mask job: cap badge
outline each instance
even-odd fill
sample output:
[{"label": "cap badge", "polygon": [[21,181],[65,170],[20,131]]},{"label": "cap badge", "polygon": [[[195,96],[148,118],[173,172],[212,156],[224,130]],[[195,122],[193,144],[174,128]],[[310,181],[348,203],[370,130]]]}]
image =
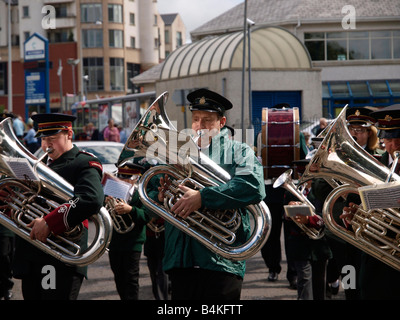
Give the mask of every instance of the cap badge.
[{"label": "cap badge", "polygon": [[201,105],[203,105],[207,102],[206,101],[205,97],[201,97],[199,101],[200,106]]},{"label": "cap badge", "polygon": [[360,114],[361,114],[359,110],[356,110],[355,114],[356,116],[360,116]]},{"label": "cap badge", "polygon": [[390,115],[386,115],[384,119],[386,121],[391,121],[393,119]]}]

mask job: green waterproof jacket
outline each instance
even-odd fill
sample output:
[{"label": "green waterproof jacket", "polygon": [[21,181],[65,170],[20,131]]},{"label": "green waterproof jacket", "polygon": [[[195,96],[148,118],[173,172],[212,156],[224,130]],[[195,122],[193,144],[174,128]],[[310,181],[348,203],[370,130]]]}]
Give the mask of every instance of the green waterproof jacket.
[{"label": "green waterproof jacket", "polygon": [[[231,175],[231,179],[225,184],[218,186],[206,187],[200,190],[203,207],[211,209],[235,209],[243,208],[251,204],[257,204],[265,198],[265,190],[262,165],[258,161],[252,149],[247,145],[229,138],[227,129],[223,128],[218,136],[213,138],[207,155],[223,169]],[[245,271],[245,261],[233,261],[223,258],[217,254],[212,252],[193,238],[189,236],[167,222],[165,228],[166,245],[163,265],[166,272],[174,268],[184,268],[197,267],[217,271],[232,273],[243,278]],[[250,235],[250,220],[247,211],[242,209],[242,222],[236,234],[238,238],[232,246],[237,246],[246,241]]]}]

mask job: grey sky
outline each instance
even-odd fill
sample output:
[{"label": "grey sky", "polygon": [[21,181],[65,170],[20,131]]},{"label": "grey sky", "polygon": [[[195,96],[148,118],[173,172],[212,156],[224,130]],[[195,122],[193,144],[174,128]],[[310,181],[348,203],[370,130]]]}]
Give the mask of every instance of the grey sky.
[{"label": "grey sky", "polygon": [[208,21],[232,8],[237,5],[244,2],[244,0],[158,0],[158,9],[160,14],[169,13],[179,13],[187,29],[187,41],[190,41],[190,32]]}]

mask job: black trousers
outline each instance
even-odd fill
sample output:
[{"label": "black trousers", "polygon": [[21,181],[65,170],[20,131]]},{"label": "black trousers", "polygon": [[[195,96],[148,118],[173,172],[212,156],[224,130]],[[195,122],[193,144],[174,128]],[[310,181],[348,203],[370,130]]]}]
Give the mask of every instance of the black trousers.
[{"label": "black trousers", "polygon": [[171,299],[174,300],[240,300],[243,279],[240,277],[233,274],[197,268],[178,268],[167,271],[171,281],[171,290],[172,288]]},{"label": "black trousers", "polygon": [[138,300],[139,296],[139,264],[140,260],[141,252],[131,251],[113,251],[113,250],[109,252],[109,259],[111,268],[113,273],[117,291],[122,301],[123,300]]},{"label": "black trousers", "polygon": [[12,280],[12,275],[11,264],[13,255],[14,245],[14,239],[15,238],[1,235],[0,238],[0,298],[3,297],[7,290],[11,290],[14,284]]},{"label": "black trousers", "polygon": [[46,276],[43,272],[43,265],[32,266],[33,272],[29,275],[23,277],[21,282],[22,286],[22,292],[24,300],[76,300],[78,297],[80,289],[84,276],[76,272],[74,268],[68,267],[57,267],[55,270],[55,284],[54,288],[47,288],[43,286],[43,281]]}]

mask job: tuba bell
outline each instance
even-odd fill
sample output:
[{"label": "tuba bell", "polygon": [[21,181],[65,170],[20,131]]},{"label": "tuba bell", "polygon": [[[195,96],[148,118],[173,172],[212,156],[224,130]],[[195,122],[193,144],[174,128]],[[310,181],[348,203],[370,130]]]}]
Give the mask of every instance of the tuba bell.
[{"label": "tuba bell", "polygon": [[[165,106],[168,96],[168,92],[164,92],[151,105],[138,123],[128,139],[118,161],[118,164],[130,158],[144,158],[156,160],[159,164],[153,166],[144,173],[140,179],[138,189],[141,201],[149,209],[185,233],[199,241],[210,250],[225,258],[233,260],[246,260],[260,250],[269,236],[271,221],[269,209],[264,202],[245,207],[253,219],[253,230],[250,239],[240,246],[233,245],[236,239],[235,232],[241,224],[241,216],[237,210],[208,210],[192,212],[188,218],[182,219],[169,210],[181,195],[177,185],[182,184],[192,188],[199,189],[209,186],[215,186],[225,183],[230,180],[230,175],[209,158],[200,152],[192,137],[188,134],[179,133],[169,120],[165,110]],[[147,191],[153,177],[166,174],[171,177],[172,181],[165,202],[161,205],[152,199]],[[189,156],[187,150],[191,151]]]},{"label": "tuba bell", "polygon": [[364,186],[384,184],[389,181],[400,181],[400,176],[396,174],[363,149],[352,137],[347,128],[345,114],[346,114],[346,106],[328,129],[321,144],[308,165],[299,183],[312,179],[321,178],[327,181],[333,188],[323,204],[323,217],[325,224],[335,235],[395,269],[400,271],[400,211],[396,208],[373,210],[364,210],[360,204],[352,220],[350,229],[345,227],[335,215],[335,205],[350,195],[359,195],[358,188]]},{"label": "tuba bell", "polygon": [[[45,243],[30,239],[30,228],[26,227],[34,218],[42,217],[58,207],[63,203],[69,202],[73,195],[73,186],[40,161],[49,153],[38,159],[27,150],[15,136],[10,117],[0,122],[0,197],[2,201],[0,208],[0,223],[5,227],[33,245],[43,251],[66,264],[78,266],[83,266],[93,263],[104,253],[111,239],[111,219],[106,209],[102,207],[99,212],[93,215],[91,219],[96,229],[93,239],[86,250],[82,248],[74,242],[81,236],[82,226],[78,226],[61,235],[56,236],[51,233]],[[17,164],[19,168],[13,169],[12,163]],[[21,170],[22,164],[25,169]]]}]

